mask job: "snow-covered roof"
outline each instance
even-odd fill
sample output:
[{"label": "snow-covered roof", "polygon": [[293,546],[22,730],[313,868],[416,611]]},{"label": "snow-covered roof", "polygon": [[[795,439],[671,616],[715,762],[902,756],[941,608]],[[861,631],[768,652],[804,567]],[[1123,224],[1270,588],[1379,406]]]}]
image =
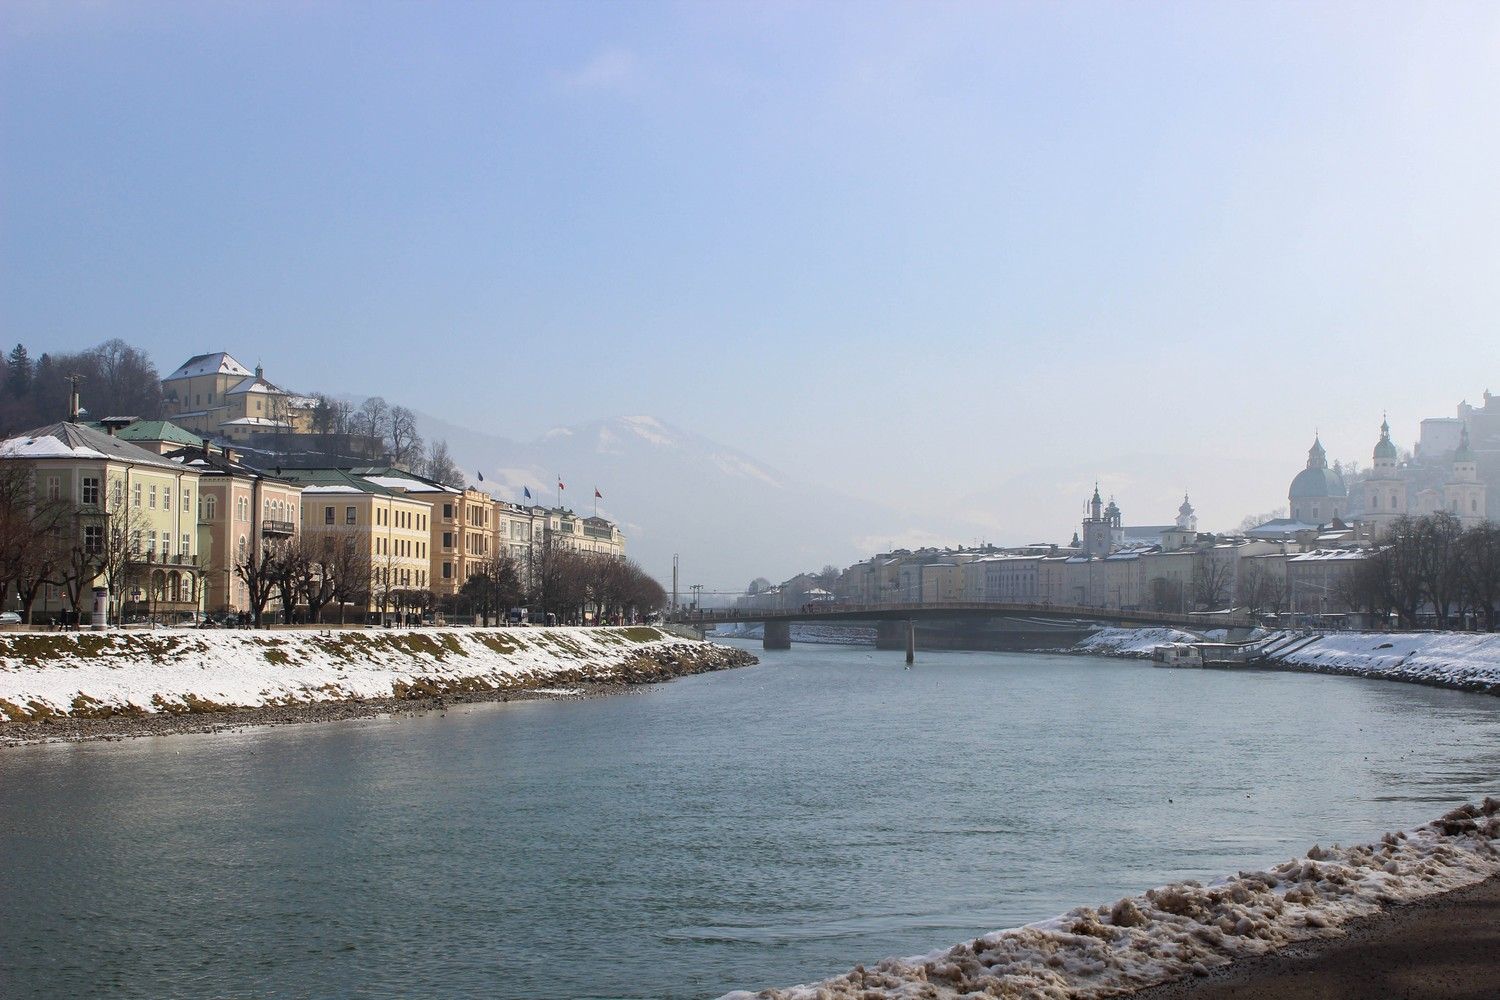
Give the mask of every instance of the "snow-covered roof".
[{"label": "snow-covered roof", "polygon": [[8,439],[0,444],[0,457],[23,459],[72,459],[105,460],[176,469],[180,466],[155,453],[86,425],[72,422],[58,422]]},{"label": "snow-covered roof", "polygon": [[1361,560],[1367,558],[1369,554],[1367,551],[1358,549],[1319,549],[1311,552],[1303,553],[1290,557],[1289,561],[1299,563],[1329,561],[1342,561]]},{"label": "snow-covered roof", "polygon": [[1246,536],[1262,538],[1272,538],[1285,536],[1307,531],[1318,531],[1320,526],[1289,518],[1276,518],[1250,529],[1245,532]]},{"label": "snow-covered roof", "polygon": [[353,486],[342,484],[308,486],[303,488],[303,495],[320,494],[362,494],[366,492]]},{"label": "snow-covered roof", "polygon": [[289,428],[293,425],[265,417],[243,417],[232,420],[222,421],[218,426],[255,426]]},{"label": "snow-covered roof", "polygon": [[225,351],[208,354],[203,354],[191,358],[162,381],[168,381],[210,375],[234,375],[249,376],[253,374]]},{"label": "snow-covered roof", "polygon": [[225,395],[255,394],[276,395],[285,395],[284,391],[261,376],[253,375],[243,379],[225,392]]},{"label": "snow-covered roof", "polygon": [[389,475],[369,475],[360,477],[367,481],[386,488],[411,493],[439,493],[458,494],[464,491],[455,488],[418,479]]}]

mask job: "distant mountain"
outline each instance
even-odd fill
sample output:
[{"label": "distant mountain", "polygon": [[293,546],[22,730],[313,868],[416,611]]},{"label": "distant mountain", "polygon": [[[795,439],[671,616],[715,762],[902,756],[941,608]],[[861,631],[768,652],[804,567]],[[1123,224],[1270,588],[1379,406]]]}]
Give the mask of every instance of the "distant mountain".
[{"label": "distant mountain", "polygon": [[559,473],[566,485],[562,503],[585,514],[594,511],[594,488],[602,492],[598,513],[618,522],[627,536],[627,553],[669,586],[673,553],[680,554],[682,592],[695,583],[711,589],[741,591],[757,575],[780,579],[830,563],[843,566],[893,542],[902,543],[903,516],[889,509],[792,480],[749,455],[649,416],[631,416],[556,428],[527,444],[479,432],[419,414],[420,431],[427,440],[446,439],[455,459],[473,482],[482,471],[485,489],[505,499],[518,500],[526,486],[537,503],[557,504]]}]

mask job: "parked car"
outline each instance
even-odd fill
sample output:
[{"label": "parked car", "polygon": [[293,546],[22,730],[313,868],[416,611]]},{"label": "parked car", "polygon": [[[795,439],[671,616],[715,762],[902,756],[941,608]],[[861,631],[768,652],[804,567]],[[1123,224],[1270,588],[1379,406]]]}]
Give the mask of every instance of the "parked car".
[{"label": "parked car", "polygon": [[17,625],[22,623],[22,618],[17,612],[0,612],[0,625]]}]

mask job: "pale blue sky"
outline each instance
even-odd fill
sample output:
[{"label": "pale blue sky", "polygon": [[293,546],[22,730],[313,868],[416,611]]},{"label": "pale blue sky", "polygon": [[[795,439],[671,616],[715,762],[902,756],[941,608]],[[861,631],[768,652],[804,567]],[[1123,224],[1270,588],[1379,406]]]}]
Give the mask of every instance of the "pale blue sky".
[{"label": "pale blue sky", "polygon": [[8,4],[0,8],[0,339],[73,349],[116,335],[148,348],[165,372],[191,353],[225,348],[295,388],[374,394],[522,438],[558,423],[646,412],[736,445],[795,476],[904,504],[956,501],[989,517],[1000,542],[1068,535],[1083,485],[1100,476],[1136,522],[1164,522],[1187,487],[1211,528],[1280,504],[1316,425],[1334,454],[1366,462],[1384,408],[1405,446],[1423,415],[1443,415],[1495,383],[1500,286],[1500,6],[1482,5],[1053,4]]}]

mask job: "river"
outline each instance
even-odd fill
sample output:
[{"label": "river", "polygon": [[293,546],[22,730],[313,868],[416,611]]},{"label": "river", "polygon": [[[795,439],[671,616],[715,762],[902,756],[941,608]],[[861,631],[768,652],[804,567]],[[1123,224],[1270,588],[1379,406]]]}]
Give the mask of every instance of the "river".
[{"label": "river", "polygon": [[460,706],[444,713],[109,743],[23,747],[0,751],[0,994],[9,997],[712,997],[727,990],[811,981],[892,954],[912,954],[1182,878],[1205,878],[1280,861],[1318,842],[1365,840],[1433,818],[1456,802],[1500,789],[1500,699],[1385,682],[1287,673],[1166,671],[1135,661],[996,653],[922,652],[908,671],[899,653],[801,645],[751,666],[596,700]]}]

